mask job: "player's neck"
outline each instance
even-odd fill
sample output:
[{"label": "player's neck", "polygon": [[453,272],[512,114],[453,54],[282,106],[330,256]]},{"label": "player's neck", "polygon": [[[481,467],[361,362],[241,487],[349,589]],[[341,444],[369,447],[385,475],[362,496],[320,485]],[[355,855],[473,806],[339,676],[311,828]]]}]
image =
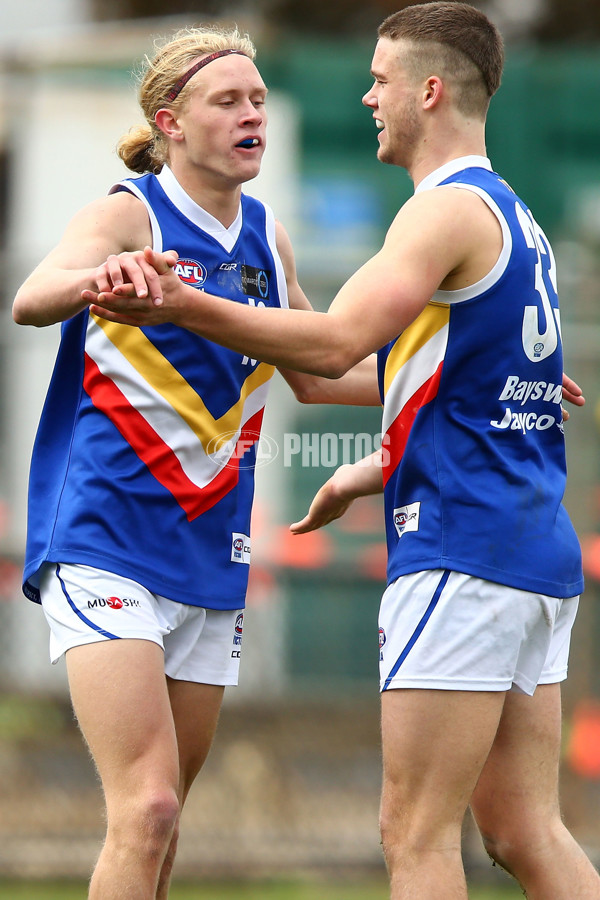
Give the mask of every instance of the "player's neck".
[{"label": "player's neck", "polygon": [[224,180],[215,180],[215,183],[201,177],[195,172],[173,166],[173,173],[184,191],[203,209],[224,225],[228,229],[238,216],[241,193],[241,186]]},{"label": "player's neck", "polygon": [[452,160],[469,156],[487,156],[484,132],[480,130],[446,135],[446,139],[433,142],[424,142],[420,150],[415,152],[413,160],[407,170],[414,183],[415,187],[429,174]]}]

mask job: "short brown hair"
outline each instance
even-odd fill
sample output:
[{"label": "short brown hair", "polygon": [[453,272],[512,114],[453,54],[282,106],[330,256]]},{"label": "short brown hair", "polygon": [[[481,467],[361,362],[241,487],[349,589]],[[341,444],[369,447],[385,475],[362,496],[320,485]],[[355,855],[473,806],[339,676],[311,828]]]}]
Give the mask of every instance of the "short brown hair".
[{"label": "short brown hair", "polygon": [[[431,74],[431,66],[439,67],[441,75],[457,82],[457,106],[467,112],[485,112],[490,99],[500,85],[504,61],[503,40],[498,30],[482,12],[469,4],[452,0],[439,1],[408,6],[386,18],[378,29],[379,37],[395,41],[403,39],[414,44],[413,69],[424,75]],[[481,90],[476,89],[479,81]]]}]

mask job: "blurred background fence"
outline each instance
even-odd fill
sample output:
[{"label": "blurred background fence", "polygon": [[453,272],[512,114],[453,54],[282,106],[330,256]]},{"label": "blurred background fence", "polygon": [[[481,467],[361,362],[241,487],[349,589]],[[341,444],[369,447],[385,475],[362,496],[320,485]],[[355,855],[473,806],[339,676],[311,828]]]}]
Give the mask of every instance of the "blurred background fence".
[{"label": "blurred background fence", "polygon": [[[189,13],[185,3],[144,4],[156,19],[136,19],[136,4],[86,3],[82,0],[28,0],[0,13],[0,270],[1,351],[0,388],[0,876],[85,876],[90,869],[103,831],[101,799],[93,771],[72,719],[63,666],[49,666],[46,627],[41,611],[20,596],[28,459],[57,341],[57,329],[23,329],[13,325],[9,310],[17,284],[56,241],[73,212],[127,174],[113,152],[118,137],[139,118],[130,70],[133,62],[176,26],[217,20],[219,14],[249,30],[259,47],[258,64],[270,89],[270,143],[261,178],[246,188],[271,203],[293,237],[302,285],[316,307],[325,309],[341,282],[376,249],[397,209],[412,189],[401,171],[376,163],[374,125],[359,100],[370,84],[369,69],[376,24],[392,7],[382,2],[371,5],[369,22],[353,2],[332,4],[345,28],[321,22],[312,3],[305,8],[316,22],[313,31],[297,23],[297,4],[265,2],[236,9],[216,2]],[[304,515],[315,490],[338,464],[371,452],[380,433],[379,411],[298,406],[282,380],[273,387],[258,466],[252,566],[240,687],[228,693],[216,744],[186,809],[178,866],[180,875],[269,875],[293,870],[382,869],[377,818],[380,769],[377,679],[377,609],[385,571],[381,502],[368,497],[324,532],[291,539],[286,525]],[[520,3],[521,19],[487,6],[509,37],[506,76],[489,115],[488,148],[495,166],[531,206],[557,254],[567,372],[583,385],[588,403],[567,425],[570,478],[566,503],[583,542],[587,586],[573,640],[570,676],[565,688],[564,802],[566,820],[597,861],[600,856],[600,528],[600,286],[600,53],[596,42],[541,41],[552,10],[560,27],[560,2]],[[466,861],[477,873],[487,871],[479,843],[466,822]]]}]

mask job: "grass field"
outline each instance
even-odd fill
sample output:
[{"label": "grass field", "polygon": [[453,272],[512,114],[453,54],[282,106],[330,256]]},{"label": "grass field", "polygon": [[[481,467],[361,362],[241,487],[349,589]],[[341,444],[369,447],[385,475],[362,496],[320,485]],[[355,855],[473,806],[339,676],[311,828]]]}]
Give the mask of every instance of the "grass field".
[{"label": "grass field", "polygon": [[[282,882],[248,883],[244,882],[228,883],[173,885],[169,900],[386,900],[388,895],[386,882],[370,880],[360,884],[354,883],[338,884],[330,882]],[[0,900],[85,900],[86,894],[85,885],[72,883],[12,882],[0,882]],[[471,889],[469,894],[470,900],[522,900],[522,894],[515,888],[505,890],[497,888]]]}]

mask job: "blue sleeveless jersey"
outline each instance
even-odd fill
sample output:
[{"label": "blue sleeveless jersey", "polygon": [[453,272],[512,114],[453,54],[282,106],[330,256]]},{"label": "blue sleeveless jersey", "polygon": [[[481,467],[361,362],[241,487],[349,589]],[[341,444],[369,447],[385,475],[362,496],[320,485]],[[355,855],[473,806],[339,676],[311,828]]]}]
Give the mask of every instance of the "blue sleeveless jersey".
[{"label": "blue sleeveless jersey", "polygon": [[[39,568],[45,561],[86,564],[134,579],[151,591],[182,603],[218,609],[234,609],[244,606],[250,556],[250,520],[256,457],[267,390],[274,367],[244,357],[171,324],[138,328],[107,322],[84,311],[63,323],[60,347],[34,447],[30,478],[28,535],[23,592],[39,601]],[[288,306],[285,279],[275,242],[275,223],[271,210],[257,200],[242,194],[240,215],[228,232],[184,194],[170,170],[125,181],[113,189],[132,191],[148,207],[155,250],[176,249],[180,257],[175,270],[184,282],[237,302],[259,306]]]},{"label": "blue sleeveless jersey", "polygon": [[455,570],[512,587],[557,597],[577,596],[583,588],[580,546],[562,502],[567,477],[561,407],[563,366],[555,262],[549,242],[526,207],[483,157],[467,157],[447,164],[424,180],[417,190],[448,184],[477,193],[497,216],[503,231],[503,250],[493,270],[479,283],[458,291],[438,291],[417,319],[397,338],[379,352],[380,386],[384,403],[383,423],[384,487],[390,582],[403,574],[435,568]]}]

